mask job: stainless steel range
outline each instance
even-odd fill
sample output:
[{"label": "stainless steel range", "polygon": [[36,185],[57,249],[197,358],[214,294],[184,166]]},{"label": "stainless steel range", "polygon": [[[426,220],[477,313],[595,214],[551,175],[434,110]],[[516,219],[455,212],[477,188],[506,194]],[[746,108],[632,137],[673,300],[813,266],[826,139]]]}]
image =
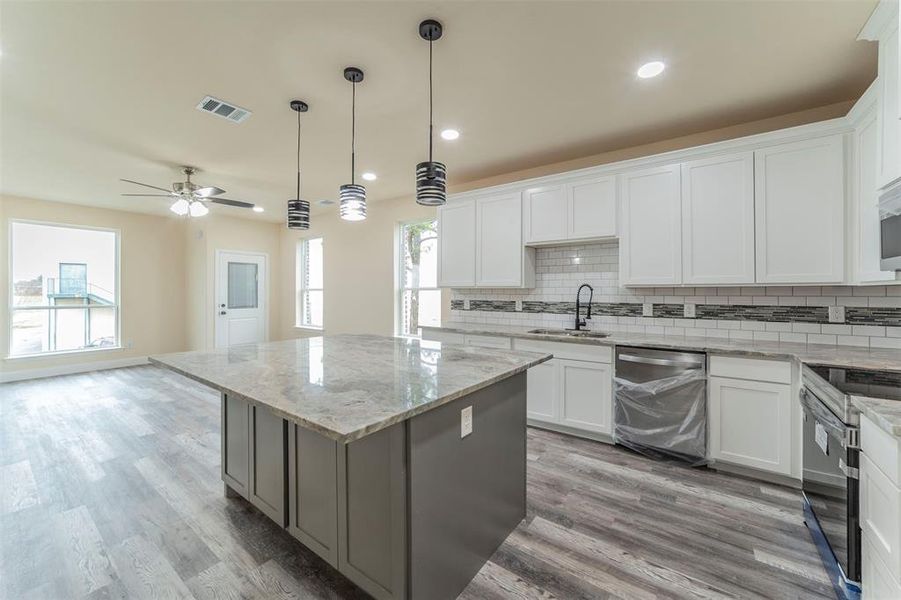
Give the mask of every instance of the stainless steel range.
[{"label": "stainless steel range", "polygon": [[838,598],[858,598],[860,590],[861,552],[861,537],[859,521],[859,413],[850,402],[851,395],[901,400],[901,373],[803,365],[802,370],[801,404],[804,411],[803,438],[803,486],[806,521],[832,579]]}]

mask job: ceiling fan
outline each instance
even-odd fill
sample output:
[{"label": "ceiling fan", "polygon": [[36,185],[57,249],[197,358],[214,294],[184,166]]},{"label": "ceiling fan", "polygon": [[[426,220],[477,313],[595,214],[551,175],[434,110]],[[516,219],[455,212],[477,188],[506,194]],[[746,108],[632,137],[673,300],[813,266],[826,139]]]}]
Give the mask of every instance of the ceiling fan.
[{"label": "ceiling fan", "polygon": [[171,190],[156,186],[127,179],[120,179],[122,181],[158,190],[166,193],[160,194],[146,194],[126,193],[122,196],[143,197],[163,197],[174,198],[175,202],[170,206],[170,210],[180,216],[189,215],[193,217],[200,217],[205,215],[210,211],[205,203],[212,203],[241,208],[250,208],[257,212],[263,212],[263,208],[254,204],[241,201],[218,197],[226,191],[214,186],[202,187],[192,182],[191,177],[196,171],[195,167],[185,166],[181,169],[186,179],[182,182],[173,182]]}]

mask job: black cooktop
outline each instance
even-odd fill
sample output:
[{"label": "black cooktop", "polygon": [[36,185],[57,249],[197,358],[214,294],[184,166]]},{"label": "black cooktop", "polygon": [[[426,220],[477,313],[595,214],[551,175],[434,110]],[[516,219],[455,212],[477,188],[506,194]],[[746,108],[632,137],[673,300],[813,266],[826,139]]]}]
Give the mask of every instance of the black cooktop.
[{"label": "black cooktop", "polygon": [[827,382],[840,391],[850,395],[855,395],[896,400],[901,400],[901,372],[851,369],[823,366],[808,366]]}]

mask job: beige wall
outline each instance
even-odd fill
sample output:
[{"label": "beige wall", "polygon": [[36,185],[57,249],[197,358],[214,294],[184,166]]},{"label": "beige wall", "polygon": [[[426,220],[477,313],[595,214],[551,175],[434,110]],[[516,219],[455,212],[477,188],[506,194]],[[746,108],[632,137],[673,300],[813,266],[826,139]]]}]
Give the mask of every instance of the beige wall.
[{"label": "beige wall", "polygon": [[[302,233],[281,228],[281,266],[279,278],[282,283],[281,298],[281,337],[287,338],[319,334],[295,327],[295,275],[297,242],[304,238],[322,237],[324,262],[324,331],[329,334],[348,333],[368,333],[394,335],[395,269],[395,234],[399,222],[435,218],[436,208],[418,206],[412,198],[373,203],[369,206],[368,217],[364,222],[343,222],[338,216],[337,205],[312,217],[310,230]],[[446,305],[450,294],[444,294]]]},{"label": "beige wall", "polygon": [[[0,247],[4,258],[0,263],[0,324],[0,370],[7,372],[28,369],[44,369],[88,362],[109,361],[145,356],[152,353],[176,351],[184,348],[186,316],[183,307],[185,272],[183,262],[185,251],[183,223],[170,218],[14,197],[0,197]],[[118,229],[120,233],[120,288],[122,349],[7,360],[8,344],[9,261],[8,256],[9,219],[17,219]]]}]

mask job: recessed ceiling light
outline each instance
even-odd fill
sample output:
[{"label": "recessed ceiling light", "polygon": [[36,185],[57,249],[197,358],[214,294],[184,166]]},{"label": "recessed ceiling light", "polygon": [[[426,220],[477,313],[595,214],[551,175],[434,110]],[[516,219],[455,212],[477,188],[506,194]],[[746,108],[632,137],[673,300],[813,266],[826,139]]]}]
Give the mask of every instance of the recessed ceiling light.
[{"label": "recessed ceiling light", "polygon": [[639,68],[637,72],[638,77],[645,79],[655,77],[661,74],[665,68],[665,64],[661,61],[652,61],[647,63],[646,63]]},{"label": "recessed ceiling light", "polygon": [[377,179],[377,175],[375,173],[369,172],[365,172],[362,174],[362,178],[367,181],[373,181]]},{"label": "recessed ceiling light", "polygon": [[458,139],[460,135],[459,131],[452,129],[445,129],[440,134],[443,139],[448,140],[454,140]]},{"label": "recessed ceiling light", "polygon": [[251,209],[255,212],[260,213],[264,212],[264,208],[261,206],[256,205]]}]

